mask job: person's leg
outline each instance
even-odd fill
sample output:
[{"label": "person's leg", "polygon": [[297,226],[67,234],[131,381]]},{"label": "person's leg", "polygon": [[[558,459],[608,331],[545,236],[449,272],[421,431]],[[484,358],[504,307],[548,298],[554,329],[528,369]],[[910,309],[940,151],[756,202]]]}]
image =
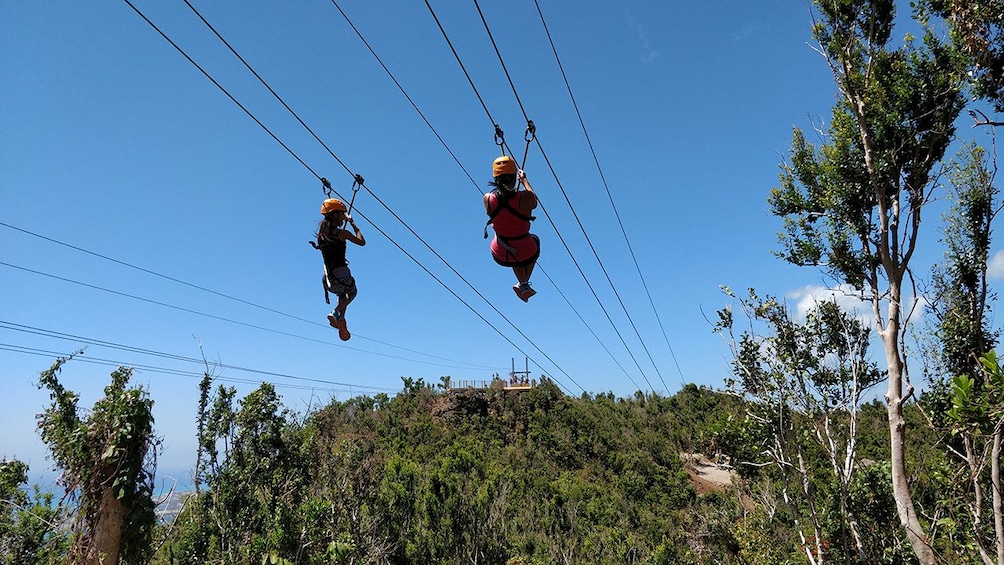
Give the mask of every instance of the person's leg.
[{"label": "person's leg", "polygon": [[351,335],[347,327],[345,316],[346,309],[352,298],[345,294],[340,294],[338,302],[332,312],[328,317],[331,325],[337,329],[341,340],[346,341],[350,339]]},{"label": "person's leg", "polygon": [[342,267],[329,274],[330,291],[336,293],[339,301],[328,316],[329,324],[339,330],[339,338],[346,342],[351,336],[347,328],[345,318],[345,314],[347,307],[357,295],[357,291],[354,279],[347,267]]},{"label": "person's leg", "polygon": [[513,290],[522,301],[527,302],[529,298],[536,294],[535,290],[531,288],[529,280],[533,270],[535,262],[525,265],[513,267],[514,274],[519,282],[513,286]]},{"label": "person's leg", "polygon": [[529,282],[530,274],[532,271],[532,266],[530,270],[525,266],[515,266],[512,268],[518,282],[521,284]]},{"label": "person's leg", "polygon": [[530,287],[530,279],[540,252],[540,246],[538,237],[532,234],[528,234],[529,236],[520,242],[520,251],[521,265],[512,267],[519,283],[518,285],[514,286],[514,290],[519,298],[525,302],[537,292]]},{"label": "person's leg", "polygon": [[535,261],[529,264],[511,268],[515,274],[516,272],[516,279],[521,283],[526,283],[530,282],[530,277],[533,273],[533,267],[538,263]]},{"label": "person's leg", "polygon": [[340,295],[337,303],[335,309],[339,316],[339,317],[344,318],[347,306],[351,303],[352,299],[346,294]]},{"label": "person's leg", "polygon": [[510,267],[518,281],[513,287],[514,291],[521,300],[525,301],[536,293],[530,287],[529,280],[535,265],[536,260],[539,255],[539,239],[532,233],[525,237],[520,237],[503,242],[497,237],[492,240],[491,248],[493,257],[498,264]]}]

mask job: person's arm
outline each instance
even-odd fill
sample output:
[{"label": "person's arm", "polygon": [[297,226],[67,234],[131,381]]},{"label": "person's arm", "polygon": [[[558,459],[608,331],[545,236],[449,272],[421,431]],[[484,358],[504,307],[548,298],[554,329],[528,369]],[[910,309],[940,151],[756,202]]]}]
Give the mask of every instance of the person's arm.
[{"label": "person's arm", "polygon": [[360,246],[364,246],[366,243],[365,239],[363,235],[351,216],[346,215],[346,222],[351,226],[354,233],[350,233],[348,230],[342,229],[340,232],[340,237],[344,239]]},{"label": "person's arm", "polygon": [[487,193],[483,195],[483,201],[487,215],[491,216],[492,212],[491,208],[490,195],[492,193]]},{"label": "person's arm", "polygon": [[517,174],[517,181],[523,186],[525,190],[531,193],[534,193],[534,191],[527,179],[524,171],[519,170]]},{"label": "person's arm", "polygon": [[517,175],[518,182],[521,183],[524,189],[524,194],[520,200],[520,212],[527,216],[530,216],[532,211],[537,207],[538,203],[536,195],[532,187],[528,181],[524,173],[521,169]]}]

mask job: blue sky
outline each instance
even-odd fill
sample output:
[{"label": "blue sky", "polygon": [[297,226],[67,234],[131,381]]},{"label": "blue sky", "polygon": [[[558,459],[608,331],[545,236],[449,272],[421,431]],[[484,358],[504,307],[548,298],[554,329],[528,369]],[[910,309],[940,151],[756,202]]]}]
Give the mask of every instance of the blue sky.
[{"label": "blue sky", "polygon": [[[726,303],[719,284],[794,297],[825,281],[819,272],[787,266],[772,256],[780,223],[768,213],[766,201],[795,126],[809,128],[827,117],[836,92],[824,61],[808,46],[810,17],[806,2],[539,2],[599,163],[601,178],[533,1],[480,3],[519,96],[517,102],[473,2],[430,2],[493,119],[522,160],[525,108],[543,149],[532,145],[524,167],[550,218],[539,212],[533,230],[543,242],[534,298],[525,305],[512,293],[513,274],[493,263],[481,232],[486,218],[480,200],[497,154],[491,121],[424,2],[338,2],[447,146],[440,141],[330,1],[192,3],[332,151],[337,161],[253,76],[184,2],[133,1],[135,5],[290,149],[281,146],[124,2],[5,2],[0,9],[0,183],[3,187],[0,215],[0,366],[7,393],[0,399],[1,455],[27,460],[35,473],[50,466],[34,432],[34,420],[49,398],[34,383],[56,354],[86,347],[86,353],[63,370],[61,380],[90,406],[107,383],[114,362],[137,366],[134,381],[150,389],[165,450],[160,459],[161,474],[185,477],[194,457],[195,402],[203,352],[226,383],[247,392],[263,379],[274,382],[290,408],[301,411],[336,398],[401,390],[401,377],[485,379],[529,360],[532,376],[549,375],[569,394],[645,390],[672,395],[685,381],[719,388],[728,373],[728,352],[707,321]],[[353,340],[344,344],[326,323],[319,254],[309,246],[324,195],[315,173],[348,196],[353,176],[344,167],[366,179],[354,203],[368,246],[348,250],[360,294],[347,313]],[[660,328],[607,195],[608,187],[664,329]],[[609,321],[578,270],[582,268],[613,322]]]}]

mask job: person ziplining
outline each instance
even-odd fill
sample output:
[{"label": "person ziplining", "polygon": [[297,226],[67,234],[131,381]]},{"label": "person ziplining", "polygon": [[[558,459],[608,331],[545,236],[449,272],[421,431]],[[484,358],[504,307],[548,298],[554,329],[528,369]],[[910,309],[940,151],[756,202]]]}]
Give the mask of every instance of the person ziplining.
[{"label": "person ziplining", "polygon": [[492,225],[495,235],[490,242],[490,249],[495,262],[502,266],[511,267],[517,279],[517,284],[512,287],[517,296],[525,302],[537,292],[530,286],[530,278],[540,253],[540,242],[536,235],[529,233],[531,224],[535,217],[531,215],[538,203],[536,195],[522,170],[518,170],[516,163],[511,157],[504,155],[493,161],[493,180],[488,184],[494,188],[483,196],[485,210],[489,217],[484,234],[487,239],[487,224]]},{"label": "person ziplining", "polygon": [[[340,339],[347,342],[351,337],[345,318],[346,308],[357,295],[356,282],[349,269],[346,254],[347,241],[363,247],[366,243],[365,238],[351,216],[344,202],[336,198],[328,198],[322,202],[321,209],[322,218],[315,235],[316,241],[309,242],[313,247],[321,251],[324,269],[322,281],[325,291],[325,301],[330,304],[329,293],[337,296],[338,300],[336,305],[327,316],[330,325],[338,330]],[[351,232],[343,228],[345,222],[352,228]],[[331,186],[322,179],[327,189]],[[357,183],[361,185],[361,180],[357,175]]]}]

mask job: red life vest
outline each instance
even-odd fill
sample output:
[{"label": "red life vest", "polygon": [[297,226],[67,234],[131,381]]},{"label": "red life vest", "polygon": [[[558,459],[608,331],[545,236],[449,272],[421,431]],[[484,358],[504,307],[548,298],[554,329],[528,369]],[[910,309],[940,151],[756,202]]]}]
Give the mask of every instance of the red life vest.
[{"label": "red life vest", "polygon": [[530,223],[533,218],[522,213],[519,206],[524,193],[520,191],[503,196],[497,190],[493,190],[488,196],[490,215],[488,223],[492,224],[497,235],[503,238],[513,238],[527,234],[530,229]]}]

